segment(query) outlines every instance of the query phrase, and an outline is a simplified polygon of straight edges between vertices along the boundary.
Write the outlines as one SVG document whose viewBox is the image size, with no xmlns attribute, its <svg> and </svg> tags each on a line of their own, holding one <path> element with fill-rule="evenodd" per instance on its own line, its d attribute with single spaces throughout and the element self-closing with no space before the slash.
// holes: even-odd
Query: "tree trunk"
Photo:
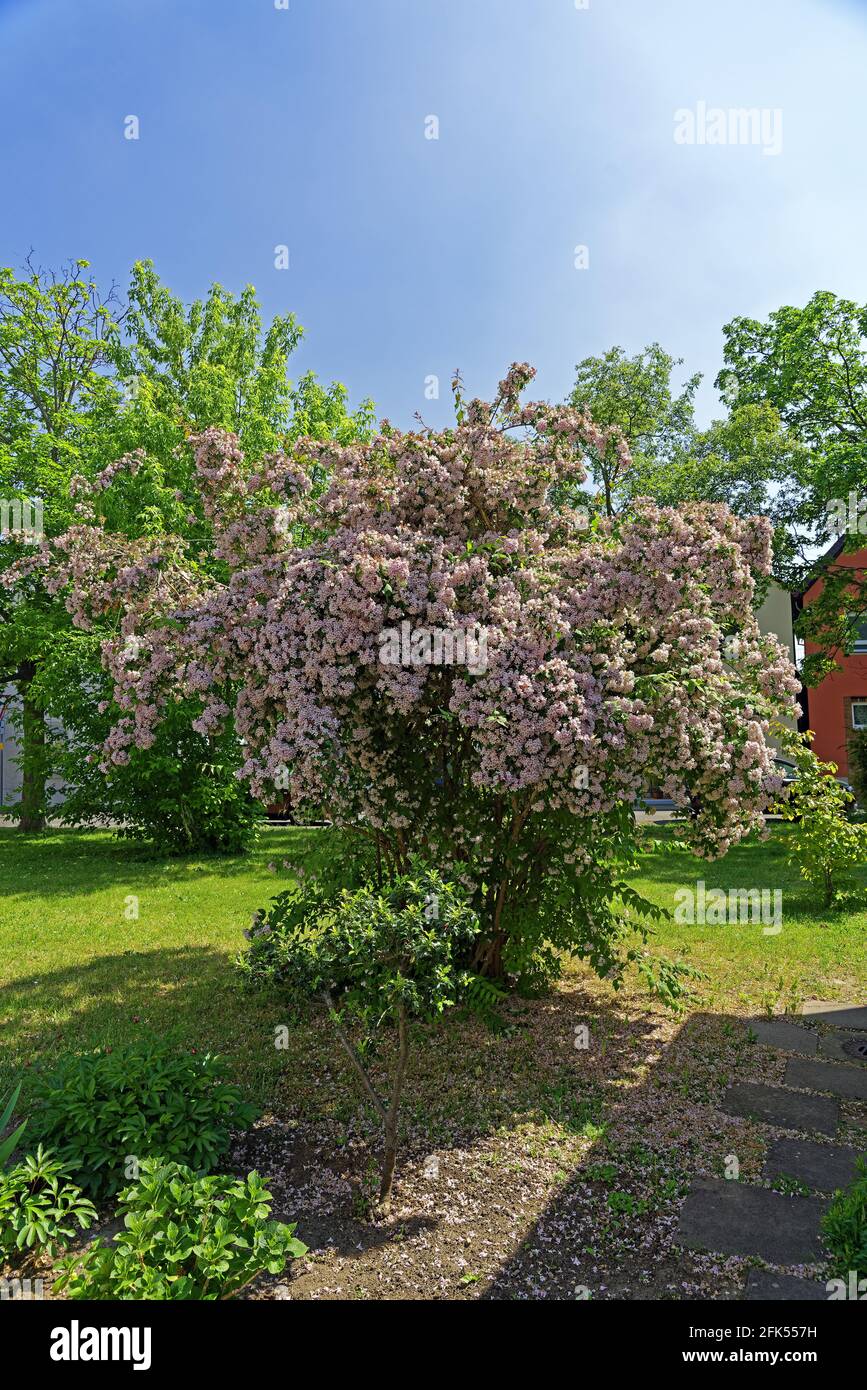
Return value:
<svg viewBox="0 0 867 1390">
<path fill-rule="evenodd" d="M 408 1053 L 407 1019 L 405 1007 L 401 1004 L 398 1016 L 398 1055 L 393 1082 L 391 1098 L 385 1124 L 385 1140 L 379 1202 L 381 1211 L 386 1214 L 390 1209 L 393 1178 L 396 1160 L 399 1106 L 405 1077 Z"/>
<path fill-rule="evenodd" d="M 483 938 L 476 947 L 472 961 L 472 967 L 480 976 L 495 980 L 501 979 L 503 975 L 502 952 L 506 940 L 504 932 L 496 932 L 491 936 Z"/>
<path fill-rule="evenodd" d="M 31 693 L 32 682 L 36 672 L 35 663 L 25 662 L 18 671 L 17 685 L 22 702 L 22 784 L 19 817 L 19 830 L 28 834 L 44 830 L 46 807 L 45 780 L 45 756 L 46 732 L 44 712 Z"/>
<path fill-rule="evenodd" d="M 342 1026 L 332 1000 L 329 989 L 325 988 L 320 993 L 340 1042 L 364 1090 L 385 1125 L 386 1121 L 386 1112 L 375 1092 L 359 1057 L 348 1036 Z"/>
<path fill-rule="evenodd" d="M 501 979 L 503 974 L 502 953 L 507 937 L 501 925 L 509 884 L 509 877 L 503 877 L 499 883 L 492 914 L 490 932 L 483 935 L 477 943 L 472 960 L 472 967 L 483 977 Z"/>
</svg>

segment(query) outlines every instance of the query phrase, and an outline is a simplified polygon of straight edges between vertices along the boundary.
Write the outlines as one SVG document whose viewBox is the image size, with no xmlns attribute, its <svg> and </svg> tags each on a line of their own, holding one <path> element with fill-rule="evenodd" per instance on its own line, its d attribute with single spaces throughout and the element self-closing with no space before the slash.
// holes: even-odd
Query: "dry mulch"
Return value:
<svg viewBox="0 0 867 1390">
<path fill-rule="evenodd" d="M 494 1033 L 474 1019 L 414 1036 L 393 1205 L 388 1219 L 374 1216 L 380 1135 L 325 1020 L 299 1025 L 273 1110 L 235 1142 L 225 1168 L 269 1174 L 276 1217 L 294 1223 L 309 1252 L 281 1276 L 262 1275 L 239 1296 L 249 1299 L 724 1299 L 740 1297 L 750 1260 L 686 1253 L 673 1244 L 680 1206 L 694 1176 L 724 1176 L 736 1159 L 742 1179 L 759 1182 L 766 1143 L 776 1132 L 717 1110 L 726 1087 L 736 1081 L 781 1082 L 786 1057 L 751 1040 L 737 1015 L 695 1011 L 678 1018 L 638 994 L 617 995 L 590 976 L 565 981 L 546 999 L 508 1002 L 503 1033 Z M 846 1103 L 843 1141 L 867 1137 L 865 1108 Z M 50 1297 L 50 1264 L 40 1259 L 26 1272 L 43 1274 Z M 589 1047 L 575 1047 L 578 1026 L 589 1027 Z M 380 1058 L 379 1081 L 385 1094 L 389 1058 Z"/>
<path fill-rule="evenodd" d="M 746 1275 L 747 1261 L 689 1254 L 672 1245 L 680 1205 L 693 1175 L 723 1175 L 733 1155 L 744 1178 L 759 1178 L 765 1146 L 759 1127 L 716 1110 L 725 1088 L 735 1080 L 780 1081 L 785 1059 L 748 1041 L 746 1031 L 734 1017 L 697 1013 L 680 1020 L 638 998 L 605 1002 L 603 986 L 563 983 L 551 999 L 510 1005 L 516 1030 L 494 1039 L 469 1023 L 449 1044 L 441 1033 L 433 1047 L 444 1052 L 441 1071 L 426 1054 L 410 1084 L 428 1098 L 427 1123 L 409 1123 L 389 1219 L 371 1217 L 378 1135 L 356 1113 L 352 1120 L 296 1122 L 267 1117 L 235 1147 L 235 1162 L 271 1174 L 277 1216 L 297 1222 L 297 1233 L 311 1248 L 286 1279 L 261 1278 L 246 1296 L 303 1299 L 714 1299 L 738 1297 Z M 589 1048 L 575 1048 L 575 1026 L 590 1026 Z M 476 1097 L 466 1092 L 473 1069 L 478 1075 Z M 482 1058 L 475 1070 L 465 1063 L 473 1054 Z M 489 1113 L 480 1097 L 494 1097 Z"/>
</svg>

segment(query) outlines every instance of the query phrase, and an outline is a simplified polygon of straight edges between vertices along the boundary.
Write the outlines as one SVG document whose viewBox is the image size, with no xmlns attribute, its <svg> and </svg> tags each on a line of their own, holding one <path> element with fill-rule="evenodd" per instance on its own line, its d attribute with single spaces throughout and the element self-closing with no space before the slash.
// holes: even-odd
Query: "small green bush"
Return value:
<svg viewBox="0 0 867 1390">
<path fill-rule="evenodd" d="M 823 1219 L 823 1228 L 830 1255 L 831 1273 L 836 1277 L 845 1277 L 854 1270 L 860 1279 L 867 1277 L 867 1161 L 862 1158 L 857 1162 L 858 1176 L 851 1186 L 836 1192 Z"/>
<path fill-rule="evenodd" d="M 353 891 L 330 892 L 319 880 L 293 885 L 272 899 L 266 912 L 260 912 L 250 933 L 250 947 L 236 961 L 245 981 L 252 985 L 281 987 L 295 1004 L 328 991 L 347 1013 L 369 1030 L 393 1016 L 401 1003 L 409 1016 L 432 1020 L 457 1003 L 474 977 L 460 965 L 468 959 L 480 926 L 462 887 L 423 867 L 377 888 L 369 883 Z"/>
<path fill-rule="evenodd" d="M 795 764 L 796 778 L 788 794 L 777 806 L 782 817 L 795 823 L 786 843 L 788 861 L 810 882 L 822 892 L 823 907 L 842 906 L 844 899 L 844 891 L 851 886 L 851 870 L 867 860 L 867 826 L 853 823 L 850 818 L 854 797 L 836 780 L 837 764 L 819 761 L 806 743 L 796 743 L 787 749 Z"/>
<path fill-rule="evenodd" d="M 266 913 L 258 914 L 248 935 L 252 944 L 237 963 L 246 981 L 253 986 L 279 986 L 294 1005 L 312 999 L 326 1008 L 343 1048 L 383 1124 L 384 1144 L 379 1205 L 386 1212 L 390 1203 L 398 1140 L 398 1118 L 408 1059 L 410 1022 L 434 1023 L 460 1003 L 479 1006 L 479 988 L 494 989 L 464 966 L 479 932 L 479 923 L 463 888 L 422 865 L 412 865 L 412 871 L 380 887 L 369 885 L 332 894 L 328 886 L 317 882 L 294 885 L 273 899 Z M 385 1103 L 376 1092 L 367 1062 L 377 1039 L 390 1028 L 395 1045 L 390 1097 Z M 348 1028 L 361 1030 L 361 1042 L 355 1046 Z"/>
<path fill-rule="evenodd" d="M 46 1076 L 35 1075 L 33 1091 L 36 1105 L 30 1121 L 35 1138 L 53 1146 L 64 1165 L 94 1198 L 110 1196 L 131 1176 L 128 1163 L 156 1155 L 184 1163 L 198 1171 L 209 1171 L 227 1150 L 232 1130 L 248 1126 L 256 1110 L 242 1101 L 240 1089 L 225 1081 L 226 1063 L 216 1055 L 181 1053 L 161 1039 L 148 1039 L 116 1049 L 67 1056 Z"/>
<path fill-rule="evenodd" d="M 231 1296 L 262 1271 L 281 1274 L 288 1260 L 305 1254 L 307 1247 L 293 1236 L 295 1227 L 270 1219 L 271 1195 L 263 1179 L 254 1171 L 244 1179 L 221 1175 L 198 1177 L 188 1167 L 154 1158 L 142 1163 L 140 1180 L 121 1193 L 119 1211 L 125 1226 L 111 1245 L 95 1244 L 82 1255 L 67 1257 L 55 1285 L 73 1299 L 210 1300 Z"/>
<path fill-rule="evenodd" d="M 21 1163 L 0 1175 L 0 1254 L 9 1257 L 15 1250 L 37 1247 L 51 1254 L 68 1242 L 78 1229 L 87 1229 L 96 1220 L 96 1212 L 92 1204 L 71 1180 L 62 1163 L 40 1145 L 35 1155 L 27 1155 Z"/>
</svg>

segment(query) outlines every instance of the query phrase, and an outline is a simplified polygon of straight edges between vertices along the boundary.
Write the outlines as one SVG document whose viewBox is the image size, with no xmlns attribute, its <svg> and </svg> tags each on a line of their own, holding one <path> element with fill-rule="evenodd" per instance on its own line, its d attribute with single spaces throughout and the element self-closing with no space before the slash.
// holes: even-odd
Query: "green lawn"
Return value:
<svg viewBox="0 0 867 1390">
<path fill-rule="evenodd" d="M 231 964 L 251 915 L 289 878 L 281 862 L 312 862 L 327 849 L 328 831 L 283 828 L 266 830 L 257 849 L 246 857 L 159 860 L 104 833 L 53 832 L 31 838 L 0 828 L 0 1079 L 23 1065 L 70 1048 L 113 1044 L 132 1037 L 143 1027 L 173 1032 L 188 1045 L 221 1050 L 231 1057 L 235 1071 L 259 1098 L 266 1099 L 286 1058 L 267 1043 L 278 1019 L 274 1001 L 238 993 Z M 657 902 L 672 907 L 676 889 L 703 879 L 708 887 L 780 887 L 783 892 L 783 928 L 779 935 L 767 937 L 758 925 L 692 926 L 670 922 L 658 930 L 659 947 L 698 966 L 709 978 L 699 986 L 703 1006 L 744 1012 L 744 1006 L 781 1009 L 808 995 L 845 998 L 867 993 L 867 870 L 859 875 L 864 892 L 857 911 L 828 915 L 815 907 L 813 892 L 785 862 L 782 843 L 788 827 L 776 826 L 769 843 L 741 846 L 717 864 L 706 864 L 680 852 L 652 854 L 635 885 Z M 138 899 L 138 919 L 126 917 L 132 895 Z M 663 827 L 655 832 L 663 843 L 671 834 Z"/>
<path fill-rule="evenodd" d="M 708 863 L 680 850 L 654 854 L 647 861 L 647 867 L 635 881 L 637 889 L 658 904 L 674 910 L 676 890 L 704 881 L 707 889 L 779 889 L 782 895 L 781 930 L 775 935 L 765 935 L 761 925 L 750 922 L 703 925 L 669 922 L 658 928 L 658 943 L 673 957 L 689 961 L 709 976 L 701 991 L 705 1007 L 740 1010 L 738 1005 L 778 1011 L 796 1006 L 803 998 L 867 998 L 867 864 L 856 871 L 846 911 L 823 910 L 818 892 L 786 861 L 785 842 L 792 827 L 776 822 L 767 841 L 740 845 L 718 862 Z M 653 833 L 664 845 L 672 839 L 669 827 L 657 827 Z"/>
<path fill-rule="evenodd" d="M 274 1049 L 262 1049 L 257 1040 L 261 1025 L 255 1002 L 236 993 L 231 960 L 244 943 L 242 934 L 256 908 L 265 904 L 288 874 L 280 868 L 283 858 L 309 860 L 317 833 L 293 829 L 269 829 L 248 856 L 160 860 L 105 833 L 55 832 L 25 838 L 12 829 L 0 829 L 0 1064 L 2 1070 L 70 1048 L 112 1044 L 133 1037 L 143 1025 L 162 1033 L 171 1030 L 192 1046 L 226 1051 L 257 1090 L 274 1062 Z M 138 919 L 126 917 L 132 895 L 138 899 Z"/>
</svg>

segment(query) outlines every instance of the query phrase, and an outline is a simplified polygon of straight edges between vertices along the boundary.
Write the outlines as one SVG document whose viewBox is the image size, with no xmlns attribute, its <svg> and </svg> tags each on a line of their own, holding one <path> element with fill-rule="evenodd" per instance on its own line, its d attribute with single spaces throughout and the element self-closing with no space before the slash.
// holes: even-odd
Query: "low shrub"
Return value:
<svg viewBox="0 0 867 1390">
<path fill-rule="evenodd" d="M 370 885 L 333 895 L 322 884 L 296 885 L 274 898 L 266 914 L 259 914 L 250 933 L 251 945 L 237 963 L 250 984 L 280 986 L 293 1004 L 310 999 L 325 1008 L 365 1093 L 383 1123 L 384 1143 L 379 1200 L 383 1212 L 389 1208 L 397 1148 L 398 1119 L 409 1053 L 409 1026 L 412 1021 L 435 1022 L 460 1002 L 482 1010 L 497 992 L 491 982 L 479 979 L 466 965 L 479 932 L 479 922 L 462 888 L 421 865 L 380 888 Z M 373 1050 L 373 1041 L 390 1031 L 393 1042 L 393 1065 L 389 1099 L 384 1102 L 377 1093 L 366 1060 Z M 362 1033 L 357 1046 L 347 1030 L 353 1026 Z"/>
<path fill-rule="evenodd" d="M 242 1100 L 240 1089 L 226 1081 L 226 1062 L 216 1055 L 182 1053 L 161 1039 L 146 1039 L 120 1048 L 64 1057 L 48 1075 L 35 1074 L 33 1091 L 36 1105 L 30 1121 L 35 1138 L 53 1146 L 65 1166 L 91 1195 L 100 1199 L 113 1194 L 132 1174 L 132 1163 L 155 1155 L 187 1164 L 196 1171 L 210 1171 L 229 1146 L 231 1130 L 249 1126 L 256 1112 Z"/>
<path fill-rule="evenodd" d="M 55 1286 L 73 1299 L 214 1300 L 231 1296 L 262 1271 L 281 1274 L 288 1260 L 305 1254 L 307 1247 L 293 1236 L 295 1227 L 270 1219 L 271 1195 L 264 1180 L 254 1171 L 244 1179 L 221 1175 L 197 1176 L 189 1167 L 155 1158 L 143 1161 L 139 1180 L 121 1194 L 119 1211 L 125 1226 L 110 1245 L 96 1243 L 81 1255 L 65 1259 Z"/>
<path fill-rule="evenodd" d="M 35 1155 L 27 1155 L 23 1161 L 0 1175 L 0 1254 L 8 1257 L 17 1250 L 38 1248 L 52 1255 L 70 1240 L 77 1230 L 87 1229 L 96 1220 L 96 1211 L 58 1159 L 40 1145 Z"/>
<path fill-rule="evenodd" d="M 851 870 L 867 860 L 867 826 L 853 822 L 850 818 L 855 802 L 852 794 L 836 780 L 837 764 L 819 761 L 806 742 L 792 745 L 788 750 L 795 763 L 796 778 L 787 796 L 779 804 L 778 808 L 784 819 L 794 822 L 793 829 L 786 842 L 788 862 L 822 893 L 823 907 L 843 906 L 846 891 L 852 886 Z"/>
<path fill-rule="evenodd" d="M 829 1248 L 831 1273 L 835 1276 L 845 1278 L 853 1271 L 861 1278 L 867 1278 L 867 1161 L 862 1158 L 857 1163 L 858 1175 L 851 1186 L 836 1192 L 823 1219 L 823 1228 L 826 1242 Z"/>
</svg>

